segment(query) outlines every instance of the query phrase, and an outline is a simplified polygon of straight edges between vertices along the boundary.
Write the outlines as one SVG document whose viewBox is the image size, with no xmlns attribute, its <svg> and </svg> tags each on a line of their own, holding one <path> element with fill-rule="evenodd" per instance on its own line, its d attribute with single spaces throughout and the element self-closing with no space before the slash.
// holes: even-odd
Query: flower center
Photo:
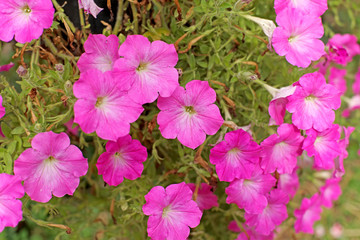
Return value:
<svg viewBox="0 0 360 240">
<path fill-rule="evenodd" d="M 28 14 L 31 13 L 31 10 L 29 6 L 27 5 L 25 5 L 22 9 L 23 12 Z"/>
<path fill-rule="evenodd" d="M 196 113 L 196 112 L 193 106 L 186 106 L 184 107 L 186 112 L 192 115 Z"/>
<path fill-rule="evenodd" d="M 310 95 L 306 97 L 305 98 L 306 101 L 309 102 L 313 102 L 317 99 L 316 98 L 315 96 L 311 94 L 312 95 Z"/>
<path fill-rule="evenodd" d="M 168 215 L 171 210 L 171 205 L 166 206 L 163 210 L 162 217 L 163 218 L 169 217 L 168 216 Z"/>
<path fill-rule="evenodd" d="M 96 102 L 95 107 L 99 108 L 100 107 L 104 104 L 105 98 L 106 97 L 98 97 Z"/>
<path fill-rule="evenodd" d="M 146 69 L 148 65 L 148 63 L 142 62 L 141 61 L 139 65 L 136 69 L 136 71 L 139 72 L 146 70 Z"/>
<path fill-rule="evenodd" d="M 49 163 L 54 162 L 56 160 L 53 156 L 49 156 L 45 161 Z"/>
<path fill-rule="evenodd" d="M 294 36 L 292 35 L 288 38 L 288 42 L 291 43 L 295 42 L 297 40 L 298 36 Z"/>
</svg>

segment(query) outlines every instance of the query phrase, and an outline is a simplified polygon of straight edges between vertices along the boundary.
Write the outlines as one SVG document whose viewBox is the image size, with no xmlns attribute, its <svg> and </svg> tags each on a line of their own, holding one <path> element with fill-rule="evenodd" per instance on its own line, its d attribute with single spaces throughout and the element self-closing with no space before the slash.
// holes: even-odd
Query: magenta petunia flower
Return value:
<svg viewBox="0 0 360 240">
<path fill-rule="evenodd" d="M 347 89 L 345 77 L 347 73 L 346 69 L 340 69 L 333 67 L 330 70 L 329 80 L 329 84 L 333 85 L 335 87 L 343 94 L 345 93 Z"/>
<path fill-rule="evenodd" d="M 173 44 L 168 44 L 162 41 L 155 41 L 151 43 L 146 37 L 139 35 L 129 35 L 119 49 L 119 55 L 122 57 L 116 61 L 114 67 L 114 75 L 118 81 L 128 84 L 131 86 L 128 93 L 133 100 L 142 104 L 152 102 L 157 100 L 159 93 L 161 97 L 170 97 L 175 90 L 179 86 L 178 79 L 178 73 L 175 67 L 178 60 L 178 56 L 175 48 Z"/>
<path fill-rule="evenodd" d="M 79 7 L 80 9 L 83 8 L 85 13 L 90 14 L 95 18 L 97 18 L 97 16 L 103 9 L 104 8 L 100 8 L 94 1 L 95 0 L 78 0 Z"/>
<path fill-rule="evenodd" d="M 124 178 L 128 179 L 133 180 L 140 177 L 143 170 L 144 169 L 143 162 L 145 162 L 147 158 L 147 149 L 141 145 L 140 141 L 135 139 L 133 140 L 130 135 L 126 135 L 128 136 L 120 137 L 116 142 L 108 141 L 106 145 L 106 151 L 100 155 L 96 165 L 97 166 L 99 175 L 103 175 L 103 178 L 105 182 L 112 186 L 116 186 L 123 182 Z"/>
<path fill-rule="evenodd" d="M 17 198 L 22 198 L 24 195 L 24 188 L 21 183 L 21 179 L 17 176 L 10 175 L 5 173 L 0 173 L 0 233 L 3 231 L 5 227 L 16 227 L 19 222 L 22 218 L 22 202 Z"/>
<path fill-rule="evenodd" d="M 325 61 L 328 63 L 324 64 L 329 66 L 331 62 L 334 62 L 341 65 L 346 66 L 346 65 L 349 60 L 349 55 L 346 49 L 340 46 L 337 46 L 330 43 L 327 44 L 328 48 L 328 53 L 329 54 L 325 55 Z"/>
<path fill-rule="evenodd" d="M 353 91 L 355 94 L 359 94 L 360 92 L 360 67 L 359 67 L 358 71 L 355 76 L 355 80 L 352 86 Z"/>
<path fill-rule="evenodd" d="M 280 12 L 277 16 L 276 21 L 279 26 L 274 31 L 272 41 L 272 45 L 274 48 L 275 52 L 281 56 L 285 56 L 287 61 L 291 64 L 296 66 L 305 68 L 309 66 L 312 60 L 313 61 L 319 60 L 321 56 L 325 54 L 324 43 L 319 38 L 323 37 L 324 31 L 320 17 L 316 16 L 311 16 L 298 11 L 296 9 L 290 8 Z"/>
<path fill-rule="evenodd" d="M 341 178 L 329 178 L 331 179 L 327 179 L 325 185 L 320 188 L 320 193 L 321 201 L 322 205 L 326 207 L 327 208 L 331 208 L 333 207 L 333 203 L 331 202 L 338 200 L 339 197 L 342 193 L 341 188 L 339 183 L 340 183 Z"/>
<path fill-rule="evenodd" d="M 281 174 L 278 181 L 278 189 L 280 189 L 287 193 L 291 199 L 292 198 L 295 196 L 295 195 L 299 187 L 299 178 L 297 174 L 296 167 L 293 172 L 294 173 L 288 174 Z"/>
<path fill-rule="evenodd" d="M 166 189 L 160 186 L 153 187 L 145 197 L 146 202 L 142 207 L 144 214 L 149 216 L 147 230 L 149 237 L 155 240 L 186 240 L 190 233 L 189 227 L 194 228 L 199 225 L 202 213 L 195 201 L 191 200 L 193 194 L 189 187 L 183 182 L 182 183 L 169 185 Z"/>
<path fill-rule="evenodd" d="M 69 134 L 73 134 L 71 135 L 77 136 L 79 132 L 79 126 L 75 125 L 77 126 L 73 127 L 74 119 L 75 118 L 71 118 L 69 121 L 64 124 L 64 125 L 67 129 L 67 131 L 65 131 Z"/>
<path fill-rule="evenodd" d="M 215 145 L 215 147 L 210 150 L 210 162 L 216 166 L 216 172 L 218 176 L 220 181 L 225 181 L 230 182 L 237 178 L 241 179 L 244 178 L 249 178 L 254 170 L 255 166 L 259 164 L 260 148 L 258 144 L 254 141 L 252 139 L 251 135 L 240 128 L 239 130 L 228 132 L 225 136 L 223 141 Z"/>
<path fill-rule="evenodd" d="M 286 105 L 288 102 L 288 97 L 292 95 L 295 91 L 296 87 L 292 85 L 289 86 L 285 87 L 284 87 L 277 90 L 269 104 L 269 108 L 268 109 L 270 117 L 269 125 L 280 125 L 284 122 L 284 118 L 286 111 Z"/>
<path fill-rule="evenodd" d="M 329 40 L 327 45 L 333 48 L 335 48 L 339 49 L 343 48 L 346 50 L 348 57 L 347 55 L 346 63 L 351 62 L 353 57 L 360 54 L 360 46 L 357 42 L 357 38 L 355 35 L 347 34 L 342 35 L 340 34 L 336 34 L 330 39 Z"/>
<path fill-rule="evenodd" d="M 82 73 L 88 70 L 93 69 L 97 69 L 103 72 L 111 71 L 116 60 L 119 59 L 118 49 L 119 47 L 119 38 L 115 35 L 111 35 L 107 37 L 102 34 L 90 34 L 87 40 L 85 41 L 84 46 L 85 51 L 80 57 L 78 61 L 77 65 L 79 69 Z M 127 89 L 131 86 L 126 86 Z"/>
<path fill-rule="evenodd" d="M 264 174 L 260 167 L 256 167 L 251 177 L 247 179 L 236 179 L 232 181 L 225 191 L 228 196 L 226 200 L 227 204 L 233 203 L 237 204 L 239 208 L 244 208 L 245 212 L 255 213 L 259 213 L 265 208 L 267 204 L 267 200 L 265 195 L 274 187 L 276 183 L 276 179 L 270 174 Z"/>
<path fill-rule="evenodd" d="M 79 184 L 80 179 L 79 178 L 87 173 L 88 166 L 87 159 L 83 157 L 82 153 L 79 148 L 73 145 L 70 145 L 70 138 L 64 133 L 57 134 L 53 132 L 43 132 L 37 134 L 31 142 L 32 148 L 25 150 L 14 163 L 14 171 L 15 175 L 20 177 L 24 182 L 25 192 L 29 195 L 32 200 L 40 202 L 47 202 L 52 198 L 52 194 L 57 197 L 62 197 L 66 194 L 72 195 Z"/>
<path fill-rule="evenodd" d="M 300 208 L 295 210 L 294 214 L 296 218 L 295 225 L 294 225 L 296 233 L 301 232 L 313 234 L 314 232 L 313 226 L 316 221 L 320 220 L 322 211 L 321 204 L 321 199 L 319 195 L 320 194 L 315 194 L 310 198 L 312 199 L 304 198 L 302 201 Z"/>
<path fill-rule="evenodd" d="M 243 227 L 246 232 L 241 232 L 241 230 L 236 221 L 231 221 L 228 226 L 228 229 L 234 232 L 238 232 L 240 233 L 236 239 L 237 240 L 273 240 L 274 238 L 274 234 L 272 233 L 268 235 L 263 235 L 258 233 L 254 230 L 255 229 L 244 224 Z"/>
<path fill-rule="evenodd" d="M 290 8 L 294 8 L 297 11 L 301 11 L 306 14 L 312 16 L 318 17 L 322 15 L 328 8 L 327 4 L 327 0 L 275 0 L 274 5 L 275 10 L 276 14 L 278 14 L 283 11 Z"/>
<path fill-rule="evenodd" d="M 287 111 L 293 113 L 292 118 L 292 123 L 300 129 L 307 130 L 311 128 L 321 132 L 330 127 L 335 118 L 335 114 L 333 110 L 335 110 L 339 108 L 341 104 L 340 93 L 335 87 L 327 83 L 323 75 L 316 72 L 314 73 L 309 73 L 304 75 L 300 78 L 294 94 L 288 97 L 289 102 L 286 106 Z"/>
<path fill-rule="evenodd" d="M 264 235 L 268 235 L 279 225 L 288 217 L 286 205 L 289 201 L 289 198 L 287 194 L 281 190 L 277 189 L 273 189 L 267 196 L 267 204 L 263 211 L 257 214 L 250 213 L 246 211 L 244 217 L 246 221 L 245 223 L 249 226 L 254 228 L 256 232 Z"/>
<path fill-rule="evenodd" d="M 338 142 L 340 138 L 339 126 L 334 123 L 331 127 L 321 132 L 319 132 L 313 129 L 310 129 L 306 131 L 307 136 L 304 141 L 302 148 L 307 151 L 309 156 L 314 156 L 314 169 L 332 169 L 334 166 L 334 160 L 340 153 L 340 147 Z"/>
<path fill-rule="evenodd" d="M 0 118 L 2 118 L 5 114 L 6 113 L 5 106 L 4 108 L 2 102 L 3 104 L 3 99 L 1 95 L 0 96 Z"/>
<path fill-rule="evenodd" d="M 74 122 L 79 124 L 81 129 L 86 133 L 91 133 L 95 131 L 100 138 L 115 141 L 120 137 L 129 134 L 130 128 L 130 124 L 138 119 L 143 110 L 141 105 L 132 101 L 122 89 L 119 82 L 112 78 L 110 71 L 103 73 L 95 68 L 80 75 L 80 79 L 74 83 L 73 90 L 75 97 L 78 98 L 74 106 Z"/>
<path fill-rule="evenodd" d="M 157 121 L 159 125 L 159 129 L 163 137 L 169 139 L 177 138 L 184 145 L 190 148 L 194 149 L 200 145 L 205 141 L 206 135 L 214 135 L 220 128 L 223 122 L 223 119 L 217 106 L 213 104 L 216 100 L 216 93 L 209 85 L 207 81 L 194 80 L 186 84 L 186 90 L 182 87 L 177 87 L 171 97 L 164 97 L 160 96 L 157 103 L 158 108 L 161 110 L 157 117 Z"/>
<path fill-rule="evenodd" d="M 348 156 L 347 147 L 349 144 L 349 140 L 350 136 L 355 129 L 356 128 L 349 126 L 351 127 L 345 128 L 347 127 L 341 127 L 339 128 L 339 132 L 344 132 L 344 138 L 339 141 L 340 155 L 336 158 L 335 159 L 335 163 L 334 178 L 339 178 L 343 176 L 345 172 L 343 162 Z"/>
<path fill-rule="evenodd" d="M 44 29 L 51 27 L 53 21 L 54 11 L 53 5 L 51 0 L 1 0 L 0 3 L 0 40 L 7 42 L 11 41 L 15 34 L 15 39 L 17 42 L 24 43 L 29 42 L 40 37 L 42 34 Z"/>
<path fill-rule="evenodd" d="M 5 72 L 10 70 L 15 64 L 11 62 L 11 63 L 5 65 L 1 65 L 0 68 L 0 72 Z"/>
<path fill-rule="evenodd" d="M 301 155 L 302 152 L 301 147 L 304 139 L 301 135 L 299 130 L 291 124 L 281 124 L 277 130 L 277 134 L 274 134 L 265 139 L 261 144 L 261 148 L 262 148 L 260 164 L 265 173 L 271 173 L 276 171 L 281 174 L 286 173 L 292 173 L 296 165 L 297 161 L 297 157 Z"/>
<path fill-rule="evenodd" d="M 219 206 L 218 202 L 218 198 L 214 193 L 212 190 L 212 186 L 209 185 L 205 183 L 201 183 L 198 190 L 197 195 L 195 202 L 197 203 L 199 208 L 201 211 L 210 209 L 213 207 L 217 207 Z M 191 190 L 194 193 L 196 189 L 196 185 L 193 183 L 189 183 L 188 186 Z"/>
</svg>

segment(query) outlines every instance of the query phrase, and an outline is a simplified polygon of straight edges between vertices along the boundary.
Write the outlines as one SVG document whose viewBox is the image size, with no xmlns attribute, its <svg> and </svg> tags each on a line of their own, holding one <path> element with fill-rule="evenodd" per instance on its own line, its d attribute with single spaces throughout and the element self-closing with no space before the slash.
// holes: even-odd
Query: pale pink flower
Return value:
<svg viewBox="0 0 360 240">
<path fill-rule="evenodd" d="M 70 145 L 70 138 L 64 133 L 57 134 L 53 132 L 43 132 L 37 134 L 31 142 L 32 148 L 26 149 L 18 158 L 14 163 L 14 171 L 15 175 L 20 177 L 24 182 L 25 192 L 29 195 L 32 200 L 40 202 L 47 202 L 52 198 L 52 194 L 57 197 L 62 197 L 66 194 L 72 195 L 78 186 L 80 181 L 80 177 L 86 175 L 88 167 L 87 159 L 83 157 L 82 152 L 74 145 Z"/>
<path fill-rule="evenodd" d="M 249 178 L 254 170 L 255 166 L 259 164 L 260 148 L 258 144 L 253 140 L 250 134 L 241 129 L 233 131 L 227 133 L 224 138 L 224 141 L 216 144 L 215 147 L 210 150 L 210 155 L 209 159 L 212 164 L 216 165 L 216 172 L 218 176 L 220 181 L 225 181 L 230 182 L 237 178 L 241 179 L 244 178 Z"/>
<path fill-rule="evenodd" d="M 97 4 L 93 1 L 95 0 L 78 0 L 79 7 L 80 9 L 83 8 L 85 13 L 90 14 L 95 18 L 97 18 L 97 16 L 103 9 L 96 5 Z"/>
<path fill-rule="evenodd" d="M 307 136 L 304 141 L 302 148 L 307 151 L 309 156 L 314 156 L 314 169 L 330 169 L 334 167 L 334 159 L 341 154 L 338 140 L 340 139 L 339 126 L 334 123 L 331 127 L 321 132 L 319 132 L 313 129 L 310 129 L 306 131 Z"/>
<path fill-rule="evenodd" d="M 286 205 L 289 201 L 289 197 L 286 193 L 279 189 L 273 189 L 267 196 L 267 204 L 265 208 L 259 214 L 255 214 L 247 212 L 246 211 L 244 217 L 246 221 L 245 223 L 249 226 L 254 228 L 256 232 L 264 235 L 268 235 L 279 225 L 288 217 Z"/>
<path fill-rule="evenodd" d="M 292 118 L 292 123 L 300 129 L 306 130 L 312 128 L 320 132 L 330 127 L 335 119 L 335 114 L 333 110 L 335 110 L 339 108 L 341 104 L 340 93 L 335 87 L 327 83 L 323 75 L 317 72 L 313 73 L 309 73 L 302 76 L 297 84 L 296 89 L 294 94 L 288 97 L 289 102 L 286 106 L 287 111 L 293 113 Z"/>
<path fill-rule="evenodd" d="M 205 183 L 201 183 L 201 184 L 198 189 L 197 196 L 195 201 L 198 205 L 198 206 L 201 211 L 210 209 L 213 207 L 217 207 L 219 206 L 218 202 L 218 198 L 214 193 L 211 186 Z M 191 190 L 194 194 L 197 186 L 193 183 L 189 183 L 188 186 Z"/>
<path fill-rule="evenodd" d="M 102 153 L 99 157 L 96 165 L 98 169 L 98 174 L 103 176 L 104 181 L 108 184 L 112 186 L 116 186 L 123 182 L 124 178 L 128 179 L 133 180 L 140 177 L 143 170 L 144 169 L 143 162 L 145 162 L 147 158 L 147 149 L 141 145 L 140 141 L 135 139 L 133 140 L 130 135 L 118 138 L 116 142 L 108 141 L 106 145 L 106 152 Z"/>
<path fill-rule="evenodd" d="M 0 173 L 0 233 L 3 231 L 5 227 L 16 227 L 19 222 L 21 221 L 22 217 L 22 202 L 17 198 L 22 198 L 24 195 L 24 188 L 21 183 L 21 179 L 17 176 L 10 175 L 5 173 Z"/>
<path fill-rule="evenodd" d="M 64 124 L 64 125 L 67 129 L 67 133 L 69 133 L 75 136 L 79 135 L 78 134 L 79 128 L 79 126 L 75 125 L 77 126 L 73 127 L 74 122 L 74 118 L 71 118 L 69 121 Z"/>
<path fill-rule="evenodd" d="M 346 60 L 346 62 L 350 62 L 354 56 L 360 54 L 360 46 L 357 42 L 357 38 L 355 35 L 347 34 L 342 35 L 340 34 L 336 34 L 328 41 L 328 45 L 331 46 L 338 48 L 344 48 L 347 52 L 348 56 Z"/>
<path fill-rule="evenodd" d="M 288 194 L 290 198 L 293 198 L 295 195 L 299 187 L 299 178 L 297 174 L 296 167 L 291 174 L 281 174 L 278 181 L 278 189 L 280 189 L 282 190 Z"/>
<path fill-rule="evenodd" d="M 80 57 L 78 61 L 77 65 L 79 69 L 82 73 L 88 70 L 93 69 L 97 69 L 103 72 L 111 71 L 116 60 L 120 58 L 118 53 L 119 43 L 119 38 L 115 35 L 111 35 L 107 37 L 102 34 L 90 34 L 86 41 L 85 40 L 84 47 L 85 51 Z M 131 86 L 127 86 L 123 88 L 128 88 Z"/>
<path fill-rule="evenodd" d="M 341 127 L 339 128 L 339 132 L 344 132 L 344 138 L 339 141 L 340 155 L 336 158 L 335 159 L 335 167 L 334 174 L 333 174 L 335 178 L 339 178 L 343 176 L 345 172 L 343 161 L 348 157 L 348 153 L 346 149 L 347 148 L 349 144 L 349 140 L 350 136 L 355 129 L 356 128 L 349 126 L 351 127 L 345 128 L 347 127 Z"/>
<path fill-rule="evenodd" d="M 279 14 L 280 12 L 290 8 L 294 8 L 297 11 L 301 11 L 306 14 L 312 16 L 318 17 L 322 15 L 328 8 L 327 4 L 327 0 L 275 0 L 274 5 L 275 10 L 276 14 Z"/>
<path fill-rule="evenodd" d="M 75 97 L 78 98 L 74 106 L 74 122 L 79 124 L 81 129 L 88 134 L 95 131 L 100 138 L 115 141 L 120 137 L 128 135 L 130 130 L 130 124 L 138 119 L 143 110 L 141 105 L 132 101 L 122 89 L 119 82 L 112 78 L 110 71 L 103 73 L 99 70 L 93 69 L 85 72 L 80 75 L 80 79 L 74 83 L 73 90 Z"/>
<path fill-rule="evenodd" d="M 347 73 L 346 69 L 340 69 L 333 67 L 330 70 L 329 80 L 329 84 L 333 85 L 335 87 L 343 94 L 346 92 L 347 88 L 347 84 L 345 78 L 345 77 Z"/>
<path fill-rule="evenodd" d="M 233 203 L 237 204 L 239 208 L 244 208 L 245 212 L 255 213 L 259 213 L 263 211 L 267 204 L 267 200 L 265 195 L 274 187 L 276 183 L 276 179 L 270 174 L 264 174 L 261 168 L 257 167 L 254 171 L 251 177 L 246 179 L 236 179 L 232 181 L 225 191 L 228 196 L 226 200 L 227 204 Z"/>
<path fill-rule="evenodd" d="M 284 118 L 286 111 L 286 105 L 288 102 L 288 97 L 292 95 L 295 91 L 296 87 L 292 85 L 278 89 L 277 90 L 273 95 L 273 99 L 270 101 L 268 110 L 270 115 L 270 118 L 269 125 L 280 125 L 284 122 Z"/>
<path fill-rule="evenodd" d="M 7 42 L 11 41 L 15 34 L 15 39 L 17 42 L 24 43 L 29 42 L 40 37 L 42 34 L 44 29 L 50 28 L 53 22 L 54 10 L 51 0 L 36 0 L 38 1 L 30 0 L 0 0 L 0 40 Z"/>
<path fill-rule="evenodd" d="M 300 132 L 294 125 L 290 124 L 281 124 L 277 130 L 277 134 L 274 134 L 265 139 L 261 144 L 261 148 L 262 148 L 260 164 L 265 173 L 271 173 L 276 171 L 281 174 L 286 173 L 292 173 L 296 165 L 297 161 L 297 157 L 301 155 L 302 151 L 301 149 L 302 143 L 304 138 L 301 136 Z"/>
<path fill-rule="evenodd" d="M 319 60 L 321 56 L 325 54 L 324 44 L 320 39 L 323 35 L 324 31 L 320 17 L 307 15 L 292 8 L 283 10 L 276 16 L 276 21 L 279 26 L 274 31 L 272 41 L 272 45 L 274 48 L 275 52 L 281 56 L 286 56 L 286 60 L 291 64 L 296 66 L 305 68 L 309 66 L 312 60 L 313 61 Z"/>
<path fill-rule="evenodd" d="M 6 113 L 5 106 L 4 108 L 2 102 L 3 104 L 3 99 L 1 95 L 0 96 L 0 118 L 2 118 L 5 114 Z"/>
<path fill-rule="evenodd" d="M 360 109 L 360 94 L 356 94 L 356 95 L 349 99 L 345 98 L 345 100 L 348 105 L 348 107 L 342 112 L 342 116 L 346 118 L 350 116 L 351 112 L 356 111 L 354 110 Z"/>
<path fill-rule="evenodd" d="M 223 119 L 217 106 L 213 104 L 216 100 L 216 93 L 209 85 L 207 81 L 194 80 L 186 84 L 185 89 L 179 86 L 170 97 L 159 97 L 157 104 L 158 108 L 161 110 L 157 117 L 157 121 L 159 125 L 159 129 L 163 137 L 169 139 L 177 138 L 184 145 L 190 148 L 194 149 L 200 145 L 205 141 L 207 135 L 214 135 L 220 128 L 223 122 Z"/>
<path fill-rule="evenodd" d="M 11 63 L 4 65 L 0 66 L 0 72 L 9 71 L 15 64 L 11 62 Z"/>
<path fill-rule="evenodd" d="M 343 226 L 339 223 L 334 223 L 334 225 L 330 228 L 330 232 L 329 230 L 331 236 L 335 238 L 342 238 L 344 230 Z"/>
<path fill-rule="evenodd" d="M 353 91 L 355 94 L 359 94 L 360 92 L 360 67 L 359 67 L 358 71 L 355 76 L 355 80 L 352 86 Z"/>
<path fill-rule="evenodd" d="M 339 197 L 342 193 L 341 188 L 339 183 L 340 183 L 341 178 L 329 178 L 331 179 L 327 179 L 325 185 L 320 188 L 320 193 L 321 201 L 322 205 L 326 207 L 327 208 L 331 208 L 333 207 L 333 203 L 331 202 L 338 200 Z"/>
<path fill-rule="evenodd" d="M 294 227 L 296 232 L 303 232 L 313 234 L 314 232 L 313 226 L 316 221 L 320 220 L 321 216 L 322 209 L 321 206 L 321 199 L 319 195 L 320 194 L 315 194 L 310 198 L 312 199 L 304 198 L 302 201 L 300 208 L 295 210 L 294 213 L 296 219 Z"/>
<path fill-rule="evenodd" d="M 196 202 L 191 199 L 193 194 L 190 188 L 183 182 L 182 183 L 169 185 L 166 189 L 160 186 L 153 187 L 145 197 L 146 203 L 144 204 L 142 209 L 145 215 L 149 215 L 147 230 L 149 237 L 155 240 L 186 240 L 190 233 L 189 227 L 194 228 L 199 225 L 202 213 Z"/>
<path fill-rule="evenodd" d="M 159 95 L 162 97 L 170 97 L 175 90 L 179 86 L 178 79 L 178 71 L 174 68 L 178 60 L 178 56 L 175 48 L 173 44 L 168 44 L 162 41 L 155 41 L 151 43 L 146 37 L 139 35 L 129 35 L 119 49 L 119 55 L 122 57 L 115 62 L 113 74 L 116 79 L 124 84 L 130 85 L 131 87 L 128 92 L 129 95 L 133 100 L 142 104 L 155 101 Z"/>
</svg>

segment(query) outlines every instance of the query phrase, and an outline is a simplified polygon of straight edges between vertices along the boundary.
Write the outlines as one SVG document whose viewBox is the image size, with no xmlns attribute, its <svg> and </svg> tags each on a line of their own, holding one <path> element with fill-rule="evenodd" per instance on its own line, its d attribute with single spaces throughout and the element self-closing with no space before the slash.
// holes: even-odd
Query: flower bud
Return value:
<svg viewBox="0 0 360 240">
<path fill-rule="evenodd" d="M 16 71 L 19 76 L 21 77 L 25 77 L 26 76 L 28 72 L 26 68 L 24 68 L 21 64 Z"/>
<path fill-rule="evenodd" d="M 64 71 L 64 65 L 62 64 L 55 64 L 55 70 L 59 72 L 59 73 L 63 73 Z"/>
<path fill-rule="evenodd" d="M 42 128 L 41 124 L 40 123 L 36 123 L 34 127 L 34 130 L 37 132 L 41 132 Z"/>
<path fill-rule="evenodd" d="M 71 91 L 72 89 L 72 82 L 68 80 L 67 80 L 64 85 L 65 90 L 67 91 Z"/>
</svg>

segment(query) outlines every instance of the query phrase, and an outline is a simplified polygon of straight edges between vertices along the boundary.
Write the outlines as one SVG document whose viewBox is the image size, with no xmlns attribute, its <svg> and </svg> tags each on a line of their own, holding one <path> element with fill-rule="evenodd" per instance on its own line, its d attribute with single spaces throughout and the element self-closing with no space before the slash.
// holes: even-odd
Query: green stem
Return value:
<svg viewBox="0 0 360 240">
<path fill-rule="evenodd" d="M 131 2 L 131 4 L 130 2 L 133 17 L 134 33 L 137 34 L 138 34 L 139 30 L 138 23 L 137 10 L 135 4 Z"/>
<path fill-rule="evenodd" d="M 86 38 L 85 24 L 84 17 L 83 9 L 80 9 L 79 7 L 79 11 L 80 23 L 83 36 L 83 38 L 84 36 L 86 40 L 87 36 Z"/>
<path fill-rule="evenodd" d="M 121 31 L 122 27 L 123 17 L 123 11 L 124 7 L 123 0 L 118 0 L 119 3 L 118 8 L 116 19 L 115 26 L 114 24 L 113 34 L 118 35 L 119 31 Z"/>
</svg>

